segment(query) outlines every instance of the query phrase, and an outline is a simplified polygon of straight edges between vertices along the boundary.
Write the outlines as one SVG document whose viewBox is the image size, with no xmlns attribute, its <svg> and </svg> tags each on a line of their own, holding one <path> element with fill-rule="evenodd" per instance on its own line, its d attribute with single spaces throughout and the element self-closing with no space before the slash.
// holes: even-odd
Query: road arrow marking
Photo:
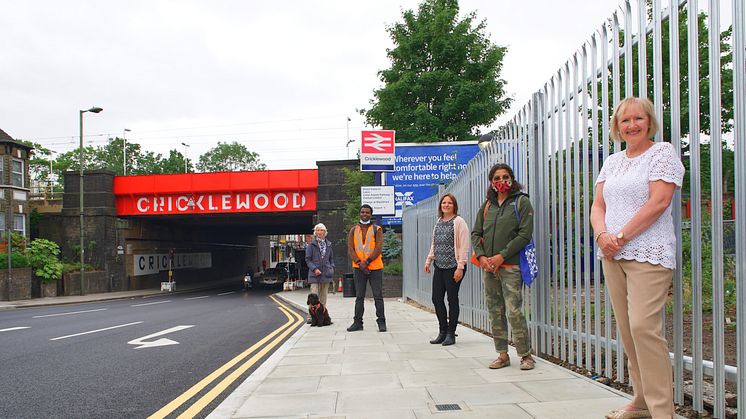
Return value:
<svg viewBox="0 0 746 419">
<path fill-rule="evenodd" d="M 10 327 L 12 328 L 0 329 L 0 332 L 5 332 L 10 331 L 21 330 L 31 328 L 29 327 Z"/>
<path fill-rule="evenodd" d="M 180 325 L 136 339 L 129 341 L 128 344 L 135 345 L 141 345 L 133 349 L 138 349 L 145 348 L 173 345 L 179 344 L 179 342 L 166 338 L 162 338 L 149 342 L 145 340 L 182 330 L 194 327 L 194 325 Z"/>
</svg>

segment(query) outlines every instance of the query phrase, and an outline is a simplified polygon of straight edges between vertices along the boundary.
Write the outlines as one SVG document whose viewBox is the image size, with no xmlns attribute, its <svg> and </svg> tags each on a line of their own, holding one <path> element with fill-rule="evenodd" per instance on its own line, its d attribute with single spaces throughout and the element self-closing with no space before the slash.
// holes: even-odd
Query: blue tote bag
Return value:
<svg viewBox="0 0 746 419">
<path fill-rule="evenodd" d="M 533 239 L 523 248 L 519 252 L 521 277 L 525 285 L 530 287 L 538 275 L 538 266 L 536 258 L 536 253 Z M 515 214 L 519 224 L 520 224 L 520 217 L 517 208 L 517 203 L 520 198 L 518 198 L 513 203 Z"/>
</svg>

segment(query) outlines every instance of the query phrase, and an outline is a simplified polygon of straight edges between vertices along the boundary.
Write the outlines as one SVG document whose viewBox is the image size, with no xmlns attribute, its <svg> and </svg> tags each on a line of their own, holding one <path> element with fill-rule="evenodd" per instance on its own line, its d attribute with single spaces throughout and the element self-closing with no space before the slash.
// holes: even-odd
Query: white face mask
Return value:
<svg viewBox="0 0 746 419">
<path fill-rule="evenodd" d="M 359 223 L 365 225 L 370 224 L 370 220 L 365 221 L 361 220 L 359 220 Z"/>
</svg>

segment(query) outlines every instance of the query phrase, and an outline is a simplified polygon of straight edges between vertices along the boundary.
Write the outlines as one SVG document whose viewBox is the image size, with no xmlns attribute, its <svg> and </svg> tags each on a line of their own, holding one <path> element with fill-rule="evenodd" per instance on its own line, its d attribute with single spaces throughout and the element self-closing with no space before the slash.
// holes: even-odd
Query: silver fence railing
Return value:
<svg viewBox="0 0 746 419">
<path fill-rule="evenodd" d="M 726 393 L 736 393 L 738 417 L 746 417 L 746 185 L 746 38 L 744 0 L 710 1 L 703 8 L 695 1 L 669 0 L 663 8 L 660 0 L 641 0 L 622 4 L 497 134 L 490 146 L 480 152 L 445 189 L 457 197 L 460 213 L 472 227 L 479 206 L 484 201 L 489 167 L 500 160 L 511 165 L 530 196 L 535 209 L 534 236 L 541 278 L 526 293 L 524 308 L 529 319 L 534 348 L 538 353 L 573 364 L 623 383 L 629 383 L 622 345 L 618 340 L 610 300 L 606 292 L 589 222 L 595 180 L 605 158 L 623 147 L 609 140 L 611 106 L 630 95 L 650 97 L 662 127 L 655 140 L 672 142 L 688 169 L 683 188 L 676 192 L 673 205 L 680 246 L 670 299 L 663 314 L 673 368 L 675 401 L 703 412 L 705 403 L 711 405 L 716 418 L 726 417 Z M 431 197 L 403 211 L 404 296 L 431 307 L 431 278 L 422 271 L 437 213 L 437 197 Z M 484 331 L 490 330 L 480 271 L 469 265 L 460 293 L 462 322 Z M 721 14 L 732 21 L 722 22 Z"/>
</svg>

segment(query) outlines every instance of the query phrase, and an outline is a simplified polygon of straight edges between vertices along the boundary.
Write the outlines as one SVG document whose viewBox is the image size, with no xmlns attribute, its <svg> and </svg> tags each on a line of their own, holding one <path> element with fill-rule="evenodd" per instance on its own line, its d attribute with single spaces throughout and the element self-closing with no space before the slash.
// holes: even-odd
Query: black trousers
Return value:
<svg viewBox="0 0 746 419">
<path fill-rule="evenodd" d="M 383 296 L 383 269 L 373 270 L 366 274 L 359 269 L 354 268 L 354 278 L 356 294 L 354 317 L 354 323 L 363 324 L 364 302 L 367 286 L 368 281 L 372 290 L 376 311 L 377 322 L 380 324 L 385 324 L 385 320 Z"/>
<path fill-rule="evenodd" d="M 434 265 L 432 289 L 432 300 L 439 323 L 439 328 L 440 332 L 455 333 L 460 312 L 458 295 L 460 287 L 461 281 L 457 282 L 453 279 L 456 267 L 449 269 L 442 269 Z M 448 300 L 448 311 L 447 313 L 444 298 L 447 292 Z"/>
</svg>

